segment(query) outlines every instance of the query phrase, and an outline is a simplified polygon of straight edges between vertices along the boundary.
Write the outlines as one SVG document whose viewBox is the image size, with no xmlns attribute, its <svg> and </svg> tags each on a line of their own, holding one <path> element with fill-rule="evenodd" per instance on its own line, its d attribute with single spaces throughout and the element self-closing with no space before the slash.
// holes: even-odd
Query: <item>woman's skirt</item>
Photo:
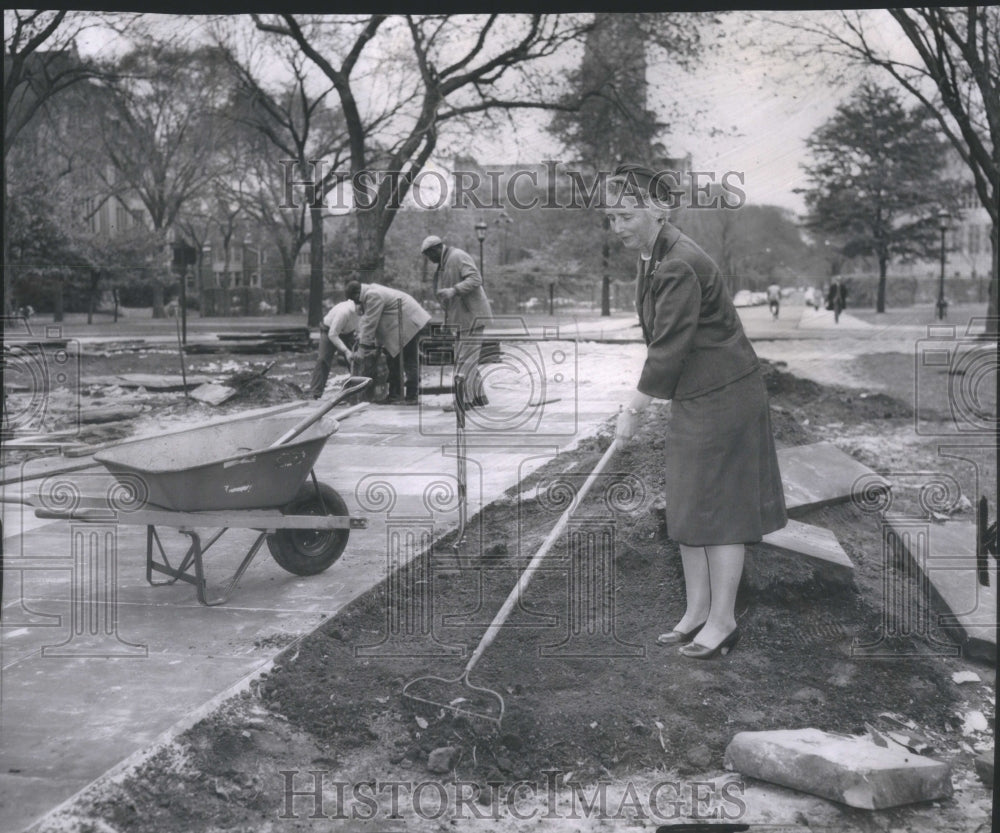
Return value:
<svg viewBox="0 0 1000 833">
<path fill-rule="evenodd" d="M 762 536 L 785 526 L 787 517 L 782 485 L 771 428 L 767 393 L 761 374 L 758 370 L 722 388 L 691 399 L 673 400 L 666 438 L 666 508 L 667 532 L 676 542 L 692 546 L 706 546 L 757 542 Z"/>
</svg>

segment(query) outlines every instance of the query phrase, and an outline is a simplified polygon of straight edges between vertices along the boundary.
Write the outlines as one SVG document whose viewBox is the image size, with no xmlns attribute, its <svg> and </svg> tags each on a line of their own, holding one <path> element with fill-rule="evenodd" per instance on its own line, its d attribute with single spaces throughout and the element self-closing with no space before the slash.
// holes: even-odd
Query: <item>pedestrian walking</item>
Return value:
<svg viewBox="0 0 1000 833">
<path fill-rule="evenodd" d="M 445 314 L 445 324 L 457 327 L 459 336 L 455 360 L 457 373 L 463 374 L 466 381 L 466 408 L 480 407 L 489 404 L 479 369 L 481 338 L 485 327 L 492 319 L 492 308 L 484 288 L 483 278 L 472 257 L 466 252 L 454 246 L 447 246 L 440 237 L 431 234 L 421 244 L 421 253 L 437 267 L 433 279 L 433 292 L 440 302 Z"/>
<path fill-rule="evenodd" d="M 767 298 L 770 311 L 773 319 L 777 320 L 779 316 L 781 291 L 780 286 L 776 284 L 772 284 L 767 287 Z"/>
<path fill-rule="evenodd" d="M 735 617 L 736 596 L 743 570 L 745 546 L 786 525 L 787 515 L 769 415 L 768 400 L 757 357 L 745 333 L 718 267 L 695 242 L 668 222 L 670 191 L 649 167 L 621 165 L 610 180 L 608 216 L 613 230 L 627 247 L 639 253 L 635 304 L 648 350 L 636 391 L 618 419 L 617 436 L 625 440 L 635 435 L 639 415 L 653 398 L 673 400 L 666 433 L 666 512 L 668 533 L 680 546 L 686 593 L 686 610 L 679 622 L 657 639 L 660 644 L 679 647 L 685 657 L 705 659 L 729 653 L 741 636 Z"/>
<path fill-rule="evenodd" d="M 835 323 L 839 323 L 839 317 L 846 306 L 847 290 L 846 285 L 838 278 L 834 278 L 831 282 L 827 296 L 826 309 L 834 311 Z"/>
</svg>

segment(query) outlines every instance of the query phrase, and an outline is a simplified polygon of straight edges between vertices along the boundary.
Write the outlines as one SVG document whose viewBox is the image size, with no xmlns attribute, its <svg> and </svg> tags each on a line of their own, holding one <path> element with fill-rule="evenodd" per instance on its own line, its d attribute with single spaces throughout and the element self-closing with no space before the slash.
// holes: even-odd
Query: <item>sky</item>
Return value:
<svg viewBox="0 0 1000 833">
<path fill-rule="evenodd" d="M 794 190 L 807 185 L 801 165 L 809 160 L 805 141 L 848 96 L 860 77 L 853 68 L 824 61 L 822 73 L 814 53 L 810 58 L 808 36 L 790 29 L 787 24 L 834 21 L 837 11 L 724 15 L 709 39 L 717 43 L 690 73 L 678 70 L 669 57 L 650 54 L 647 75 L 650 107 L 671 127 L 662 138 L 670 156 L 691 155 L 694 170 L 716 172 L 717 181 L 728 170 L 742 173 L 748 203 L 778 205 L 800 214 L 805 202 Z M 477 135 L 471 152 L 481 164 L 533 163 L 561 157 L 560 145 L 543 129 L 549 116 L 528 110 L 515 117 L 513 126 Z M 872 11 L 873 35 L 883 48 L 895 55 L 905 54 L 909 44 L 884 12 Z M 78 45 L 85 54 L 113 51 L 121 43 L 105 31 L 91 29 Z M 465 139 L 451 139 L 443 130 L 439 144 L 442 150 L 470 150 Z M 191 26 L 175 18 L 159 17 L 156 25 L 165 33 Z M 579 60 L 579 52 L 562 58 L 568 70 Z M 697 21 L 701 12 L 682 18 Z M 442 167 L 450 167 L 445 159 L 438 157 Z"/>
</svg>

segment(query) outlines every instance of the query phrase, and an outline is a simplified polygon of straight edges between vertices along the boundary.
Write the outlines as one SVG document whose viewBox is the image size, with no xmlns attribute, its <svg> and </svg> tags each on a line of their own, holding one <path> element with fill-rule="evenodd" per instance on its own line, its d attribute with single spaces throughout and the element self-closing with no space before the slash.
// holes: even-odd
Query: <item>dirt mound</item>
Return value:
<svg viewBox="0 0 1000 833">
<path fill-rule="evenodd" d="M 912 419 L 914 410 L 908 403 L 880 392 L 862 391 L 834 386 L 824 386 L 810 380 L 797 377 L 781 369 L 783 362 L 769 362 L 761 360 L 761 369 L 769 395 L 789 407 L 801 409 L 829 421 L 840 420 L 860 421 L 886 419 Z"/>
<path fill-rule="evenodd" d="M 296 384 L 280 380 L 257 376 L 253 376 L 243 382 L 234 385 L 227 380 L 227 385 L 238 388 L 238 393 L 226 403 L 231 407 L 236 405 L 249 406 L 259 406 L 276 404 L 303 399 L 305 395 L 302 389 Z"/>
</svg>

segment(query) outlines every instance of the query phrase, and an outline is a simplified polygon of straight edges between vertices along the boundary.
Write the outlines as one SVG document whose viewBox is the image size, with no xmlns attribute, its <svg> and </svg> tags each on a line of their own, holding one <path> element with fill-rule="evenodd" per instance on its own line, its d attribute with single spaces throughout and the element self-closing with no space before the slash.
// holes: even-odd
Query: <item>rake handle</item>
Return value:
<svg viewBox="0 0 1000 833">
<path fill-rule="evenodd" d="M 463 678 L 468 675 L 491 644 L 505 622 L 521 594 L 527 587 L 537 569 L 551 548 L 561 535 L 573 512 L 585 498 L 593 484 L 618 449 L 619 440 L 615 439 L 605 452 L 569 506 L 564 512 L 533 557 L 487 629 L 465 667 Z"/>
<path fill-rule="evenodd" d="M 345 383 L 344 387 L 338 395 L 315 411 L 297 423 L 268 447 L 273 448 L 288 443 L 320 419 L 334 407 L 347 397 L 364 389 L 372 383 L 372 379 L 365 377 L 350 377 Z"/>
</svg>

